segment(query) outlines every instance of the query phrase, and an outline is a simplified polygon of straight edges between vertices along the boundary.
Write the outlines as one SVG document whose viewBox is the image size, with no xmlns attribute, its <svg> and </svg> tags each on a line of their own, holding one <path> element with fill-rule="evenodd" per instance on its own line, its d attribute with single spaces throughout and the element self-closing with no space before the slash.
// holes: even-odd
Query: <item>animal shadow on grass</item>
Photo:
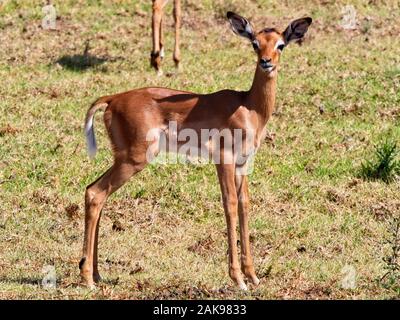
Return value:
<svg viewBox="0 0 400 320">
<path fill-rule="evenodd" d="M 55 62 L 67 69 L 75 71 L 84 71 L 90 68 L 95 67 L 104 63 L 104 62 L 111 61 L 111 62 L 116 61 L 120 57 L 109 57 L 105 56 L 101 57 L 98 57 L 89 53 L 90 48 L 89 45 L 89 41 L 86 41 L 84 52 L 82 54 L 68 55 L 64 55 Z"/>
<path fill-rule="evenodd" d="M 5 283 L 23 284 L 32 285 L 40 285 L 42 280 L 41 278 L 37 277 L 2 277 L 1 279 L 0 277 L 0 282 Z"/>
</svg>

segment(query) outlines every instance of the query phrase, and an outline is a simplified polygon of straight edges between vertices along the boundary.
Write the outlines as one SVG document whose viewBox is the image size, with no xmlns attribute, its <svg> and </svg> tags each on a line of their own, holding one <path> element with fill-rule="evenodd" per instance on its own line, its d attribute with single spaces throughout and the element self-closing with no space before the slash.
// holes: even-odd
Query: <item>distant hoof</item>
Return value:
<svg viewBox="0 0 400 320">
<path fill-rule="evenodd" d="M 163 76 L 163 72 L 162 69 L 158 69 L 157 74 L 158 77 L 162 77 Z"/>
<path fill-rule="evenodd" d="M 161 68 L 161 61 L 162 59 L 160 55 L 160 52 L 157 52 L 153 53 L 152 51 L 150 61 L 151 68 L 152 67 L 157 71 L 159 72 Z"/>
<path fill-rule="evenodd" d="M 99 273 L 94 273 L 93 275 L 93 279 L 95 283 L 99 283 L 102 279 L 102 278 Z"/>
<path fill-rule="evenodd" d="M 178 62 L 175 61 L 175 68 L 177 73 L 183 72 L 182 71 L 182 65 Z"/>
</svg>

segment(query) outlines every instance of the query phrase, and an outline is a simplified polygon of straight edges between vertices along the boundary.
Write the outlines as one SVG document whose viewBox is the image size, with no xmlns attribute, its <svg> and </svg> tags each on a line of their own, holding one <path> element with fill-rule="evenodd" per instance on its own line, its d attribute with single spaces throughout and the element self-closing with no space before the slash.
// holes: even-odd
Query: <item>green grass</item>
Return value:
<svg viewBox="0 0 400 320">
<path fill-rule="evenodd" d="M 397 159 L 399 151 L 398 150 L 397 143 L 388 139 L 375 146 L 375 160 L 368 160 L 364 163 L 362 165 L 360 174 L 363 178 L 373 180 L 381 180 L 387 183 L 393 182 L 397 175 L 400 171 L 400 163 Z"/>
<path fill-rule="evenodd" d="M 41 30 L 42 1 L 8 1 L 0 8 L 0 98 L 0 298 L 77 299 L 159 298 L 360 299 L 387 299 L 399 297 L 398 271 L 385 258 L 393 256 L 394 235 L 388 222 L 400 218 L 399 179 L 390 182 L 358 179 L 360 168 L 371 158 L 374 148 L 388 132 L 394 143 L 400 139 L 400 67 L 399 10 L 397 1 L 353 1 L 358 14 L 359 30 L 343 31 L 338 26 L 344 1 L 290 1 L 251 1 L 183 1 L 182 54 L 183 72 L 175 75 L 172 58 L 173 39 L 171 5 L 167 7 L 165 76 L 157 78 L 149 63 L 151 40 L 149 1 L 56 1 L 58 31 Z M 95 122 L 100 152 L 92 163 L 87 157 L 83 132 L 83 120 L 89 105 L 100 96 L 144 86 L 163 86 L 203 93 L 224 89 L 248 90 L 253 76 L 255 58 L 250 44 L 233 34 L 223 16 L 226 9 L 233 9 L 250 18 L 257 28 L 276 26 L 282 29 L 291 19 L 310 13 L 315 20 L 303 45 L 287 47 L 282 57 L 278 82 L 277 109 L 267 128 L 272 139 L 263 143 L 256 158 L 254 171 L 250 177 L 251 211 L 250 231 L 256 271 L 262 279 L 260 286 L 246 293 L 236 290 L 228 276 L 226 230 L 216 174 L 212 165 L 197 166 L 178 164 L 149 166 L 109 199 L 103 211 L 100 233 L 100 268 L 104 281 L 96 292 L 79 287 L 78 263 L 81 255 L 84 212 L 83 199 L 85 187 L 111 166 L 112 156 L 100 115 Z M 42 270 L 45 265 L 56 266 L 57 290 L 49 291 L 41 288 Z M 356 269 L 356 289 L 342 289 L 343 269 L 347 264 Z M 83 53 L 88 39 L 90 44 L 89 57 Z M 391 266 L 391 274 L 381 280 Z M 113 227 L 117 222 L 123 229 Z"/>
</svg>

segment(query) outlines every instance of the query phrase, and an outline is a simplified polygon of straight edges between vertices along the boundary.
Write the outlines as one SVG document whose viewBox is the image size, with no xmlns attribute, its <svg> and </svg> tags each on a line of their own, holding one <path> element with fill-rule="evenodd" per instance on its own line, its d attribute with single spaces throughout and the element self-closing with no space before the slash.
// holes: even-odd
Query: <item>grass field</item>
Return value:
<svg viewBox="0 0 400 320">
<path fill-rule="evenodd" d="M 166 56 L 163 76 L 157 78 L 149 63 L 151 44 L 151 1 L 74 0 L 54 1 L 57 11 L 57 31 L 41 29 L 43 1 L 2 0 L 0 13 L 0 299 L 146 299 L 150 298 L 297 299 L 389 299 L 400 297 L 400 231 L 400 180 L 398 176 L 390 183 L 359 178 L 362 163 L 374 159 L 376 146 L 386 139 L 400 141 L 400 1 L 333 1 L 327 0 L 261 1 L 183 0 L 182 49 L 183 72 L 176 74 L 172 59 L 173 35 L 171 5 L 166 16 Z M 261 285 L 246 292 L 236 289 L 228 276 L 226 226 L 214 167 L 178 164 L 149 166 L 110 198 L 104 209 L 101 222 L 99 252 L 100 268 L 104 281 L 93 291 L 80 287 L 78 264 L 82 250 L 85 187 L 106 170 L 113 161 L 101 117 L 95 121 L 100 153 L 93 162 L 87 158 L 83 133 L 83 120 L 88 107 L 99 96 L 146 86 L 163 86 L 203 93 L 229 88 L 239 90 L 249 90 L 255 66 L 255 57 L 250 44 L 232 33 L 224 17 L 226 10 L 232 10 L 250 18 L 258 29 L 273 25 L 283 30 L 291 19 L 308 14 L 315 18 L 303 46 L 292 45 L 283 52 L 278 83 L 277 109 L 268 127 L 269 133 L 256 158 L 254 171 L 250 177 L 251 211 L 250 231 L 256 270 L 261 279 Z M 357 13 L 357 30 L 344 30 L 340 27 L 343 7 L 351 2 Z M 44 266 L 55 266 L 58 288 L 52 290 L 41 287 Z M 355 286 L 345 287 L 342 282 L 354 275 Z M 88 39 L 90 56 L 83 54 Z"/>
</svg>

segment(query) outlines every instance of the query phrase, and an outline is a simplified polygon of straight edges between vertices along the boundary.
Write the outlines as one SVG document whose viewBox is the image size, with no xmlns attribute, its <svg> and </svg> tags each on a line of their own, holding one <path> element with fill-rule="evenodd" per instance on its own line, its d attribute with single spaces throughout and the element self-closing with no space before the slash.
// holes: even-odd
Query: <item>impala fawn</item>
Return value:
<svg viewBox="0 0 400 320">
<path fill-rule="evenodd" d="M 130 179 L 135 174 L 142 170 L 158 153 L 161 147 L 161 135 L 168 135 L 171 140 L 168 123 L 175 122 L 177 130 L 175 135 L 189 129 L 200 135 L 202 130 L 232 131 L 239 130 L 243 133 L 240 141 L 224 137 L 224 144 L 200 143 L 195 147 L 205 149 L 215 162 L 221 190 L 223 204 L 227 225 L 229 260 L 229 275 L 241 289 L 247 290 L 243 275 L 254 285 L 260 284 L 253 265 L 250 247 L 248 222 L 249 214 L 248 179 L 242 168 L 247 166 L 247 159 L 256 152 L 266 132 L 266 124 L 274 110 L 279 59 L 285 47 L 290 43 L 303 38 L 313 20 L 309 17 L 294 20 L 282 33 L 271 27 L 255 33 L 247 19 L 229 11 L 227 16 L 234 32 L 250 41 L 257 56 L 257 61 L 254 79 L 249 91 L 224 90 L 209 94 L 199 94 L 163 88 L 143 88 L 100 98 L 88 110 L 85 123 L 85 131 L 90 156 L 95 156 L 96 144 L 93 127 L 94 114 L 98 110 L 104 110 L 104 122 L 111 142 L 114 155 L 114 164 L 100 177 L 87 187 L 85 197 L 85 230 L 83 252 L 83 257 L 80 263 L 80 271 L 83 282 L 92 287 L 100 278 L 98 267 L 98 236 L 100 215 L 107 198 Z M 239 266 L 236 229 L 238 217 L 240 228 L 241 263 Z M 239 164 L 239 154 L 234 145 L 239 141 L 245 147 L 240 151 L 242 160 Z M 149 132 L 153 132 L 149 140 Z"/>
</svg>

